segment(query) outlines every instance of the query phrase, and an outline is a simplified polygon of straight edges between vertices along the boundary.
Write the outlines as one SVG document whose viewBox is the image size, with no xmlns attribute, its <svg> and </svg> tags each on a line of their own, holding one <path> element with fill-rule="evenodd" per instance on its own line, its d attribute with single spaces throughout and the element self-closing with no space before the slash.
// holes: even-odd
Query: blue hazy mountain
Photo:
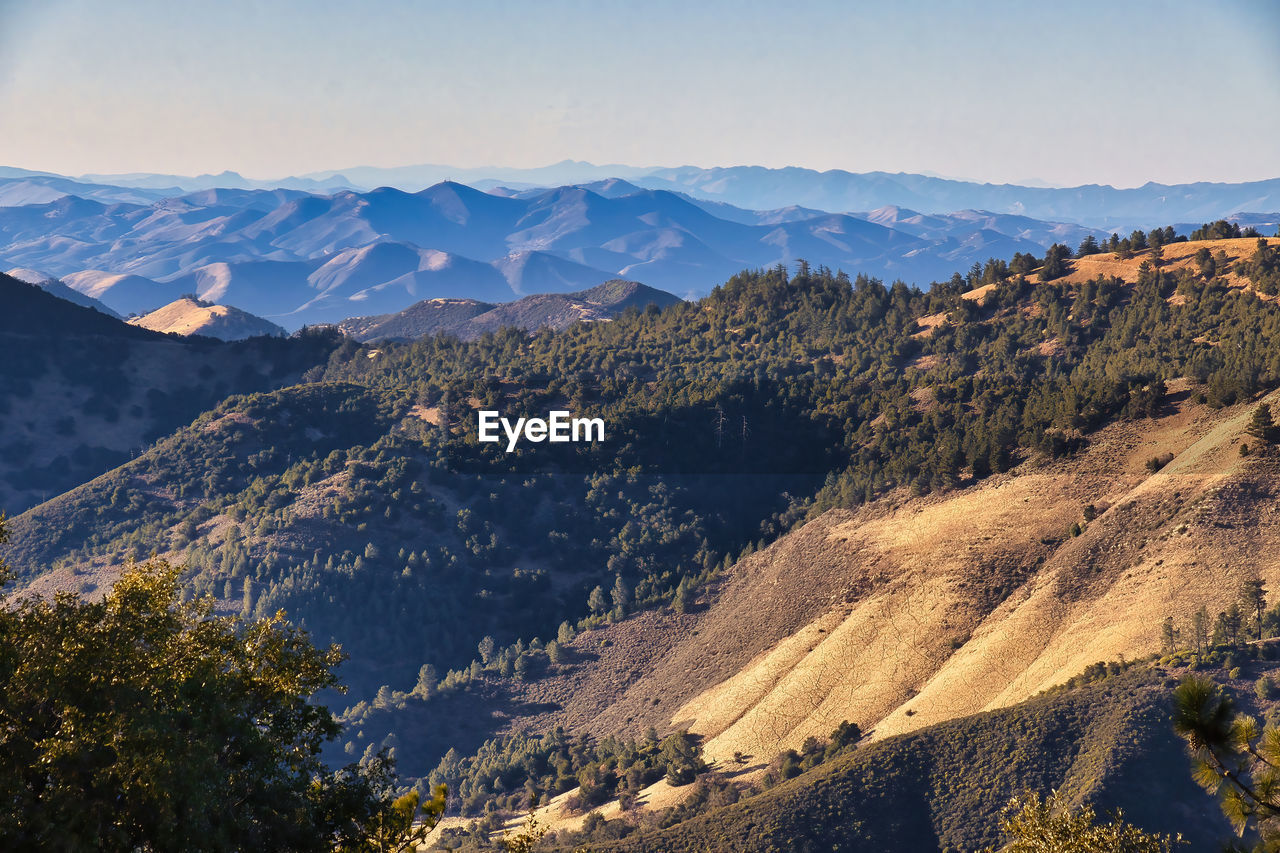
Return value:
<svg viewBox="0 0 1280 853">
<path fill-rule="evenodd" d="M 147 313 L 186 294 L 237 307 L 293 330 L 305 324 L 392 313 L 425 299 L 471 299 L 494 304 L 537 293 L 572 293 L 621 277 L 687 297 L 701 294 L 742 270 L 806 261 L 814 265 L 924 285 L 989 258 L 1041 252 L 1054 242 L 1075 246 L 1088 234 L 1103 238 L 1110 233 L 1067 220 L 1110 194 L 1127 194 L 1115 209 L 1137 214 L 1156 192 L 1095 187 L 1075 191 L 984 185 L 935 178 L 746 168 L 718 170 L 674 170 L 626 179 L 613 177 L 551 188 L 505 187 L 488 192 L 448 180 L 415 192 L 389 187 L 319 193 L 288 187 L 216 186 L 159 198 L 114 199 L 104 186 L 15 170 L 0 171 L 0 188 L 33 181 L 52 192 L 84 187 L 86 194 L 0 207 L 0 260 L 6 266 L 39 270 L 122 315 Z M 1191 185 L 1159 197 L 1168 210 L 1187 215 L 1141 220 L 1144 226 L 1203 221 L 1228 215 L 1234 202 L 1253 210 L 1280 209 L 1279 180 L 1248 185 Z M 1037 202 L 1064 213 L 1056 220 L 997 208 L 1027 208 Z M 757 199 L 758 210 L 698 194 Z M 986 207 L 934 208 L 975 200 L 992 203 Z M 867 212 L 829 213 L 844 203 Z M 141 187 L 119 189 L 124 194 L 162 192 Z M 871 204 L 904 196 L 914 203 Z M 585 164 L 561 164 L 562 170 L 585 170 Z M 681 190 L 646 187 L 655 181 Z M 790 203 L 769 208 L 762 203 L 785 200 Z"/>
<path fill-rule="evenodd" d="M 0 166 L 0 205 L 51 202 L 57 193 L 108 201 L 144 203 L 153 199 L 213 188 L 252 189 L 289 189 L 321 194 L 386 186 L 413 193 L 450 181 L 504 194 L 582 184 L 605 197 L 628 194 L 626 188 L 613 188 L 609 182 L 622 182 L 638 188 L 671 190 L 696 199 L 757 211 L 802 208 L 833 212 L 868 211 L 894 205 L 932 214 L 972 209 L 1080 224 L 1111 231 L 1182 222 L 1199 223 L 1244 212 L 1280 210 L 1280 178 L 1244 183 L 1151 184 L 1123 189 L 1093 184 L 1074 187 L 986 183 L 924 174 L 743 166 L 721 167 L 639 167 L 568 160 L 537 168 L 480 167 L 472 169 L 433 163 L 389 168 L 361 166 L 268 180 L 248 179 L 235 172 L 190 177 L 149 173 L 84 175 L 79 178 Z"/>
<path fill-rule="evenodd" d="M 894 205 L 931 213 L 973 209 L 1078 223 L 1106 229 L 1145 227 L 1183 221 L 1205 222 L 1246 211 L 1280 211 L 1280 178 L 1246 183 L 1147 184 L 1139 188 L 1121 189 L 1100 185 L 1061 188 L 968 182 L 906 173 L 823 171 L 798 168 L 769 169 L 764 167 L 746 166 L 722 168 L 685 167 L 658 170 L 628 179 L 637 185 L 675 191 L 751 209 L 768 209 L 796 205 L 836 211 L 864 211 Z"/>
<path fill-rule="evenodd" d="M 613 179 L 588 185 L 487 193 L 457 182 L 443 182 L 414 193 L 387 187 L 322 195 L 292 189 L 212 188 L 146 203 L 117 203 L 67 196 L 49 202 L 0 208 L 0 256 L 6 264 L 42 270 L 124 315 L 149 312 L 186 294 L 237 307 L 286 327 L 394 312 L 427 298 L 466 298 L 498 303 L 531 294 L 577 292 L 620 277 L 684 296 L 701 294 L 740 271 L 808 260 L 813 265 L 924 284 L 992 256 L 1041 251 L 1052 242 L 1078 243 L 1091 229 L 984 211 L 927 216 L 904 208 L 886 208 L 867 214 L 837 214 L 795 206 L 769 211 L 753 211 Z"/>
</svg>

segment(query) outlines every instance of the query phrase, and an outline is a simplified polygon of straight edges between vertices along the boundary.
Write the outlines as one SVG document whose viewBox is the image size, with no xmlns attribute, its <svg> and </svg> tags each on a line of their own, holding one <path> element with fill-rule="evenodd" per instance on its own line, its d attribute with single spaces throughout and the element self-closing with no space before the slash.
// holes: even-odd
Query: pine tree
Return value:
<svg viewBox="0 0 1280 853">
<path fill-rule="evenodd" d="M 496 648 L 496 643 L 493 637 L 486 635 L 479 643 L 477 648 L 481 661 L 484 665 L 488 665 L 492 659 Z"/>
<path fill-rule="evenodd" d="M 1263 618 L 1266 608 L 1266 594 L 1264 582 L 1260 578 L 1256 577 L 1245 581 L 1241 587 L 1240 596 L 1245 612 L 1252 617 L 1258 640 L 1263 640 Z"/>
<path fill-rule="evenodd" d="M 611 592 L 611 596 L 614 607 L 624 610 L 630 602 L 630 590 L 623 580 L 621 575 L 617 575 Z"/>
<path fill-rule="evenodd" d="M 1247 434 L 1266 443 L 1274 443 L 1276 436 L 1276 428 L 1269 404 L 1262 403 L 1254 410 L 1246 430 Z"/>
<path fill-rule="evenodd" d="M 599 615 L 604 613 L 608 608 L 608 601 L 602 587 L 598 585 L 589 593 L 587 604 L 590 610 L 595 615 Z"/>
<path fill-rule="evenodd" d="M 1177 649 L 1177 631 L 1174 625 L 1173 619 L 1171 616 L 1164 619 L 1161 626 L 1162 644 L 1162 650 L 1165 655 L 1172 654 Z"/>
<path fill-rule="evenodd" d="M 1193 640 L 1197 653 L 1202 654 L 1206 651 L 1209 639 L 1209 615 L 1206 607 L 1202 606 L 1193 616 L 1192 626 Z"/>
</svg>

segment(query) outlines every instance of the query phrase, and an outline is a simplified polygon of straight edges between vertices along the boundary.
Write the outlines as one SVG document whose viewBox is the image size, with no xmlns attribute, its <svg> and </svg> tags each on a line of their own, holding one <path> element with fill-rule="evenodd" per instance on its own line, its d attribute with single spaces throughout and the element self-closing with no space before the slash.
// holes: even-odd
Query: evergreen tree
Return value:
<svg viewBox="0 0 1280 853">
<path fill-rule="evenodd" d="M 625 610 L 631 599 L 629 588 L 622 579 L 621 575 L 617 575 L 611 592 L 611 596 L 614 607 Z"/>
<path fill-rule="evenodd" d="M 1264 583 L 1260 578 L 1256 577 L 1247 580 L 1241 585 L 1240 596 L 1245 612 L 1251 618 L 1258 640 L 1263 640 L 1263 617 L 1266 610 L 1266 592 Z"/>
<path fill-rule="evenodd" d="M 1193 776 L 1207 791 L 1218 796 L 1224 813 L 1241 836 L 1251 836 L 1259 842 L 1256 850 L 1274 850 L 1280 842 L 1280 731 L 1271 726 L 1261 727 L 1255 719 L 1235 714 L 1234 699 L 1210 680 L 1187 676 L 1174 691 L 1174 729 L 1186 742 L 1192 756 Z"/>
<path fill-rule="evenodd" d="M 609 606 L 605 593 L 602 587 L 598 585 L 591 590 L 588 597 L 587 604 L 591 612 L 595 615 L 600 615 L 607 611 Z"/>
<path fill-rule="evenodd" d="M 1268 444 L 1275 441 L 1277 431 L 1269 404 L 1263 403 L 1257 406 L 1253 412 L 1246 430 L 1248 435 Z"/>
<path fill-rule="evenodd" d="M 494 653 L 496 649 L 496 643 L 493 637 L 487 635 L 482 638 L 477 647 L 481 662 L 485 665 L 489 664 L 493 658 Z"/>
</svg>

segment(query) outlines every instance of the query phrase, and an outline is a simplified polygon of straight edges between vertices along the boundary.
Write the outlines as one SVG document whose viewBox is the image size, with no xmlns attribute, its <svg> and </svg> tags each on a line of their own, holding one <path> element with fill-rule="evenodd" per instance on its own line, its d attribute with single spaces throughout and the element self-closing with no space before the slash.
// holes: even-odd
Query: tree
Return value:
<svg viewBox="0 0 1280 853">
<path fill-rule="evenodd" d="M 1253 412 L 1246 430 L 1247 434 L 1264 442 L 1271 443 L 1275 442 L 1277 432 L 1270 406 L 1261 402 Z"/>
<path fill-rule="evenodd" d="M 1211 646 L 1217 647 L 1227 645 L 1230 641 L 1230 633 L 1228 616 L 1226 612 L 1220 610 L 1215 620 L 1211 640 Z"/>
<path fill-rule="evenodd" d="M 1162 644 L 1162 652 L 1167 655 L 1176 651 L 1177 646 L 1178 632 L 1174 625 L 1174 621 L 1171 616 L 1164 619 L 1161 626 Z"/>
<path fill-rule="evenodd" d="M 608 601 L 602 587 L 598 585 L 591 590 L 588 599 L 588 606 L 592 613 L 596 615 L 604 613 L 608 608 Z"/>
<path fill-rule="evenodd" d="M 1197 653 L 1201 654 L 1207 649 L 1209 640 L 1209 615 L 1206 607 L 1202 606 L 1193 616 L 1192 625 L 1193 642 Z"/>
<path fill-rule="evenodd" d="M 1069 247 L 1055 243 L 1047 251 L 1041 271 L 1041 281 L 1049 281 L 1065 275 L 1068 271 L 1065 261 L 1070 258 L 1071 254 Z"/>
<path fill-rule="evenodd" d="M 360 770 L 377 796 L 361 831 L 340 841 L 334 848 L 338 853 L 411 853 L 425 845 L 428 836 L 443 814 L 446 805 L 447 789 L 445 785 L 436 785 L 430 799 L 424 799 L 419 791 L 412 789 L 399 796 L 394 795 L 394 762 L 390 760 L 384 750 L 360 766 Z"/>
<path fill-rule="evenodd" d="M 496 648 L 496 642 L 492 636 L 487 635 L 482 638 L 477 647 L 482 663 L 488 665 L 492 659 Z"/>
<path fill-rule="evenodd" d="M 1094 809 L 1087 805 L 1076 811 L 1060 809 L 1056 794 L 1046 798 L 1031 794 L 1023 798 L 1016 798 L 1010 803 L 1001 819 L 1000 828 L 1008 838 L 1007 844 L 999 849 L 1004 853 L 1168 853 L 1174 846 L 1185 843 L 1182 838 L 1148 833 L 1124 821 L 1122 812 L 1117 812 L 1110 822 L 1099 824 Z M 988 848 L 988 853 L 994 853 L 994 848 Z"/>
<path fill-rule="evenodd" d="M 438 677 L 436 669 L 432 664 L 426 663 L 421 666 L 419 672 L 417 681 L 412 693 L 424 699 L 429 699 L 437 691 Z"/>
<path fill-rule="evenodd" d="M 1269 726 L 1263 730 L 1253 718 L 1235 714 L 1233 698 L 1210 680 L 1188 676 L 1174 689 L 1174 731 L 1186 741 L 1193 763 L 1193 776 L 1202 787 L 1219 798 L 1223 811 L 1241 836 L 1256 835 L 1263 844 L 1258 849 L 1273 850 L 1280 841 L 1280 729 Z"/>
<path fill-rule="evenodd" d="M 706 771 L 707 766 L 701 756 L 701 750 L 693 736 L 683 731 L 671 735 L 664 739 L 661 746 L 661 755 L 666 764 L 666 781 L 673 786 L 680 786 L 691 783 L 700 774 Z"/>
<path fill-rule="evenodd" d="M 336 647 L 319 650 L 280 614 L 256 621 L 214 616 L 212 598 L 182 602 L 177 569 L 159 561 L 129 566 L 103 600 L 91 603 L 65 592 L 49 600 L 0 596 L 0 802 L 0 847 L 7 849 L 191 850 L 278 849 L 321 851 L 364 842 L 389 803 L 390 758 L 330 774 L 319 759 L 322 746 L 341 730 L 328 708 L 310 701 L 316 691 L 340 687 L 333 670 L 344 657 Z M 0 563 L 0 580 L 10 576 Z"/>
<path fill-rule="evenodd" d="M 1245 611 L 1253 617 L 1255 629 L 1259 640 L 1263 640 L 1263 617 L 1266 610 L 1266 592 L 1264 583 L 1258 576 L 1242 582 L 1240 595 Z"/>
<path fill-rule="evenodd" d="M 630 591 L 620 575 L 615 577 L 615 582 L 611 591 L 611 596 L 613 604 L 617 608 L 625 609 L 630 602 Z"/>
<path fill-rule="evenodd" d="M 1238 644 L 1240 640 L 1240 634 L 1244 621 L 1243 615 L 1240 606 L 1238 602 L 1233 602 L 1229 607 L 1225 614 L 1227 631 L 1232 645 Z"/>
<path fill-rule="evenodd" d="M 1202 276 L 1207 280 L 1213 279 L 1216 274 L 1216 266 L 1212 254 L 1207 247 L 1202 247 L 1197 250 L 1194 259 Z"/>
</svg>

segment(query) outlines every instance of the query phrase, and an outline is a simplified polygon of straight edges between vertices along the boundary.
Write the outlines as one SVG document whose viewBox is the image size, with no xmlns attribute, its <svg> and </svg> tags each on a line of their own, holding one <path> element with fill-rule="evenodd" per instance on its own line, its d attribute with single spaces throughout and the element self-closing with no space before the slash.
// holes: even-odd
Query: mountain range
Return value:
<svg viewBox="0 0 1280 853">
<path fill-rule="evenodd" d="M 447 848 L 477 847 L 544 793 L 539 818 L 561 835 L 543 846 L 562 850 L 978 849 L 1001 843 L 1000 812 L 1020 792 L 1058 790 L 1064 808 L 1121 806 L 1144 829 L 1182 833 L 1208 850 L 1231 828 L 1192 778 L 1184 747 L 1169 723 L 1169 691 L 1187 673 L 1213 674 L 1260 720 L 1280 714 L 1275 685 L 1280 607 L 1240 609 L 1240 590 L 1256 577 L 1274 600 L 1280 568 L 1263 558 L 1280 544 L 1278 435 L 1259 407 L 1280 405 L 1280 238 L 1240 237 L 1096 253 L 1019 271 L 992 264 L 927 292 L 809 268 L 738 273 L 698 301 L 681 301 L 626 280 L 494 306 L 467 299 L 433 301 L 343 324 L 363 345 L 328 328 L 242 341 L 160 334 L 0 275 L 0 506 L 14 515 L 3 554 L 24 594 L 100 596 L 134 561 L 153 554 L 181 565 L 184 590 L 249 619 L 285 611 L 320 643 L 341 643 L 348 696 L 325 692 L 345 728 L 327 758 L 335 766 L 394 749 L 403 781 L 450 788 Z M 529 443 L 509 453 L 476 440 L 476 410 L 522 413 L 564 408 L 608 422 L 600 444 Z M 455 220 L 546 199 L 520 191 L 442 206 Z M 559 333 L 459 333 L 496 310 L 495 326 L 528 326 L 524 316 L 564 318 Z M 573 193 L 590 205 L 637 199 L 618 184 Z M 66 277 L 102 297 L 128 281 Z M 937 229 L 930 217 L 886 211 L 887 220 Z M 178 299 L 179 315 L 210 307 Z"/>
<path fill-rule="evenodd" d="M 681 301 L 673 295 L 635 282 L 615 280 L 575 293 L 536 294 L 508 303 L 492 304 L 470 299 L 427 299 L 394 314 L 349 318 L 336 325 L 348 337 L 363 342 L 390 340 L 411 341 L 432 334 L 449 334 L 464 340 L 471 340 L 485 333 L 507 328 L 560 331 L 577 322 L 600 322 L 610 320 L 628 308 L 643 309 L 650 305 L 663 308 Z"/>
<path fill-rule="evenodd" d="M 270 180 L 247 179 L 235 172 L 190 177 L 146 173 L 85 175 L 74 177 L 0 166 L 0 205 L 48 202 L 62 194 L 137 203 L 213 188 L 260 189 L 290 189 L 330 194 L 344 189 L 362 191 L 386 185 L 414 193 L 438 183 L 454 181 L 482 188 L 548 188 L 621 178 L 646 189 L 663 189 L 759 211 L 800 205 L 832 212 L 867 211 L 895 205 L 934 214 L 972 209 L 1080 224 L 1112 231 L 1176 223 L 1195 223 L 1247 213 L 1271 215 L 1280 208 L 1280 179 L 1238 183 L 1147 184 L 1129 189 L 1093 184 L 1074 187 L 1029 186 L 968 181 L 921 174 L 749 166 L 708 167 L 641 167 L 566 161 L 538 168 L 478 167 L 467 168 L 429 164 L 388 168 L 361 166 Z"/>
<path fill-rule="evenodd" d="M 760 213 L 612 180 L 582 186 L 486 193 L 458 183 L 442 183 L 413 194 L 393 189 L 315 195 L 293 190 L 210 189 L 146 204 L 105 202 L 71 195 L 43 203 L 0 208 L 0 256 L 7 264 L 39 271 L 123 314 L 146 313 L 189 292 L 203 300 L 232 305 L 288 328 L 398 311 L 425 298 L 463 298 L 502 303 L 531 293 L 574 292 L 621 277 L 685 296 L 700 294 L 743 269 L 795 264 L 801 258 L 816 266 L 925 283 L 989 258 L 1039 252 L 1053 242 L 1076 243 L 1096 231 L 1079 226 L 976 211 L 931 216 L 892 206 L 859 216 L 794 207 Z"/>
</svg>

